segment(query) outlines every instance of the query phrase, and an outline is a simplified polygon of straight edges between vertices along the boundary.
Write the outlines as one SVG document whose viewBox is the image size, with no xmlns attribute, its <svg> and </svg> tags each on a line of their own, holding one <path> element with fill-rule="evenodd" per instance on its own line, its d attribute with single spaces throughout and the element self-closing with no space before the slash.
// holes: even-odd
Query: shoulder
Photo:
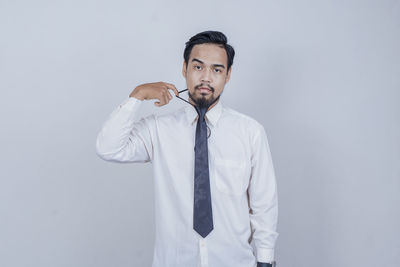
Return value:
<svg viewBox="0 0 400 267">
<path fill-rule="evenodd" d="M 249 133 L 254 133 L 252 134 L 257 135 L 265 131 L 264 126 L 258 121 L 254 118 L 242 112 L 240 112 L 230 107 L 228 107 L 224 106 L 222 116 L 226 119 L 232 120 L 230 121 L 236 123 L 237 123 L 241 126 L 245 127 Z"/>
<path fill-rule="evenodd" d="M 160 123 L 171 123 L 176 122 L 181 120 L 182 116 L 184 116 L 185 112 L 185 107 L 181 107 L 171 111 L 169 111 L 165 113 L 159 114 L 154 114 L 154 120 Z"/>
</svg>

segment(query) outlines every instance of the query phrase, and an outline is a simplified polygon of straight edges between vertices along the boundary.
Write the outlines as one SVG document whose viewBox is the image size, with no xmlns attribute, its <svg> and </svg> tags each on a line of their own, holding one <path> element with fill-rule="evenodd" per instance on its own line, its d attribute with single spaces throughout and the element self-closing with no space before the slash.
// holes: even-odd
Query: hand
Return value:
<svg viewBox="0 0 400 267">
<path fill-rule="evenodd" d="M 159 99 L 154 104 L 159 107 L 164 105 L 168 103 L 172 99 L 172 95 L 171 94 L 168 90 L 169 89 L 173 90 L 178 97 L 179 93 L 176 87 L 172 84 L 164 82 L 156 82 L 154 83 L 150 83 L 142 84 L 136 87 L 129 96 L 137 98 L 141 100 Z"/>
</svg>

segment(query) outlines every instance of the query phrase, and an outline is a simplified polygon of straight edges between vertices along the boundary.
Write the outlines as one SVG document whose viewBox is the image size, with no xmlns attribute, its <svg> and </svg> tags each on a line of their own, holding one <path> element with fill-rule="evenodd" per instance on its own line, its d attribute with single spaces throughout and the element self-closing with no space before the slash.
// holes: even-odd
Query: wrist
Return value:
<svg viewBox="0 0 400 267">
<path fill-rule="evenodd" d="M 274 267 L 276 266 L 276 262 L 274 261 L 269 263 L 261 262 L 257 262 L 257 267 Z"/>
<path fill-rule="evenodd" d="M 139 99 L 139 100 L 143 100 L 146 99 L 144 95 L 142 94 L 140 89 L 137 87 L 136 87 L 133 92 L 129 95 L 129 97 L 133 97 Z"/>
</svg>

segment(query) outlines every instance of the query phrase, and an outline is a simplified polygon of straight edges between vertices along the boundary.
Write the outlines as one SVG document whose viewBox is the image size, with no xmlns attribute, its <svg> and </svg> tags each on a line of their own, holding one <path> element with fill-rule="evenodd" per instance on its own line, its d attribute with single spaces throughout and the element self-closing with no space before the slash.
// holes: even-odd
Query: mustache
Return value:
<svg viewBox="0 0 400 267">
<path fill-rule="evenodd" d="M 195 90 L 196 89 L 203 87 L 210 89 L 211 92 L 214 92 L 214 88 L 210 86 L 204 85 L 200 84 L 202 85 L 199 85 L 195 86 Z"/>
</svg>

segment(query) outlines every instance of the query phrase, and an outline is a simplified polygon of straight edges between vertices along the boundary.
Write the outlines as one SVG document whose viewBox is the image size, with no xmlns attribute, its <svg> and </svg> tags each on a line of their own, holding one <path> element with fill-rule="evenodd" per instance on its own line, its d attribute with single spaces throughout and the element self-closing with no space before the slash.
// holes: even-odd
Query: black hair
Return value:
<svg viewBox="0 0 400 267">
<path fill-rule="evenodd" d="M 186 63 L 186 67 L 187 69 L 189 59 L 192 49 L 194 45 L 207 43 L 216 44 L 225 49 L 227 56 L 227 73 L 233 63 L 235 53 L 234 49 L 231 45 L 227 44 L 227 38 L 222 32 L 216 31 L 204 31 L 197 34 L 190 38 L 188 42 L 184 43 L 186 45 L 183 56 Z"/>
</svg>

